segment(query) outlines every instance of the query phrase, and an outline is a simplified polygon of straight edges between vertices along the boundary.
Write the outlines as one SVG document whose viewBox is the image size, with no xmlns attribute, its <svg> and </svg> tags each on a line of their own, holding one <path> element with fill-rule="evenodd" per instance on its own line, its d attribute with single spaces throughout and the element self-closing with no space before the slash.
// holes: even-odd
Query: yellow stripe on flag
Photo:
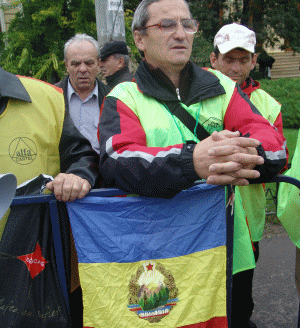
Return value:
<svg viewBox="0 0 300 328">
<path fill-rule="evenodd" d="M 164 259 L 144 261 L 133 263 L 79 263 L 80 280 L 83 289 L 84 311 L 84 326 L 92 327 L 119 328 L 133 328 L 150 327 L 173 328 L 196 323 L 205 322 L 214 317 L 226 317 L 226 246 L 216 248 L 179 257 Z M 159 305 L 155 310 L 147 310 L 151 301 Z M 142 304 L 146 310 L 142 309 L 138 301 L 139 297 L 146 301 Z M 163 305 L 166 292 L 169 296 L 167 303 Z"/>
</svg>

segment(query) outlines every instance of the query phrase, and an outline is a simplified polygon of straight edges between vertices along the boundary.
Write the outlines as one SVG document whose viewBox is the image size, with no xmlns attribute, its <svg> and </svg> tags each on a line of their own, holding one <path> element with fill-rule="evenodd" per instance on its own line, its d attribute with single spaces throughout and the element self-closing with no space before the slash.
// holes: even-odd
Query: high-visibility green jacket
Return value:
<svg viewBox="0 0 300 328">
<path fill-rule="evenodd" d="M 291 184 L 287 183 L 280 183 L 278 192 L 277 215 L 287 232 L 290 238 L 295 245 L 300 249 L 300 193 L 299 188 Z M 300 158 L 300 133 L 299 131 L 295 151 L 291 163 L 291 168 L 283 174 L 287 176 L 300 180 L 300 172 L 299 168 Z"/>
<path fill-rule="evenodd" d="M 237 200 L 242 197 L 241 201 L 246 214 L 247 220 L 249 227 L 252 241 L 258 241 L 262 239 L 265 222 L 265 213 L 266 203 L 265 192 L 262 184 L 252 184 L 252 185 L 241 187 L 236 187 L 235 194 Z M 284 141 L 284 145 L 286 145 L 285 138 L 283 135 L 283 129 L 281 111 L 280 113 L 281 105 L 276 100 L 267 93 L 260 89 L 260 83 L 248 77 L 241 87 L 243 91 L 247 94 L 251 101 L 257 108 L 263 116 L 265 118 L 276 127 L 279 133 L 281 134 Z"/>
<path fill-rule="evenodd" d="M 208 71 L 201 69 L 192 63 L 188 64 L 182 73 L 182 77 L 177 90 L 169 79 L 160 71 L 150 69 L 144 61 L 139 67 L 135 76 L 136 82 L 127 82 L 116 86 L 104 101 L 103 110 L 99 125 L 100 145 L 100 168 L 107 186 L 114 186 L 129 192 L 151 197 L 172 197 L 181 190 L 188 188 L 199 178 L 194 170 L 193 159 L 193 151 L 198 138 L 178 119 L 171 112 L 167 102 L 180 103 L 196 120 L 196 124 L 201 124 L 207 132 L 220 131 L 226 129 L 233 131 L 239 130 L 243 135 L 248 135 L 261 141 L 262 146 L 258 147 L 258 152 L 265 158 L 265 162 L 259 169 L 265 179 L 277 173 L 285 163 L 286 155 L 281 138 L 278 133 L 261 115 L 235 83 L 219 72 L 212 70 Z M 250 269 L 255 266 L 249 233 L 245 220 L 235 220 L 234 251 L 234 272 Z M 257 182 L 264 181 L 257 178 Z M 243 211 L 241 205 L 238 210 Z"/>
</svg>

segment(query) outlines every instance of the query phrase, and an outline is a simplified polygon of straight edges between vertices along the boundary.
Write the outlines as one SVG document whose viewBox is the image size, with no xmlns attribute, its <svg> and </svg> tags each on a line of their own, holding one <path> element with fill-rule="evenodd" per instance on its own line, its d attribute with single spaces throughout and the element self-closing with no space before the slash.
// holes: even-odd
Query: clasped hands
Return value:
<svg viewBox="0 0 300 328">
<path fill-rule="evenodd" d="M 195 148 L 193 154 L 193 161 L 195 170 L 199 177 L 207 180 L 208 184 L 224 185 L 229 184 L 244 186 L 249 184 L 248 179 L 254 179 L 259 177 L 260 173 L 254 169 L 255 166 L 264 164 L 264 160 L 260 155 L 259 157 L 256 148 L 261 144 L 258 140 L 250 138 L 240 137 L 240 131 L 233 132 L 226 130 L 219 132 L 213 132 L 211 136 L 198 143 Z"/>
</svg>

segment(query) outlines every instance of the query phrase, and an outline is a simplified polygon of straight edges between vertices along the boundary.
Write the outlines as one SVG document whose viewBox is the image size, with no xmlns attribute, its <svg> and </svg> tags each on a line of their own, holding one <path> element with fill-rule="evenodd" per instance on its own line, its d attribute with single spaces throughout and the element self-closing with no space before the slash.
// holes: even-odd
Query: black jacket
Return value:
<svg viewBox="0 0 300 328">
<path fill-rule="evenodd" d="M 132 81 L 134 77 L 135 76 L 131 73 L 130 72 L 128 67 L 125 67 L 111 75 L 106 77 L 106 80 L 107 84 L 111 89 L 115 87 L 117 84 L 128 81 Z"/>
</svg>

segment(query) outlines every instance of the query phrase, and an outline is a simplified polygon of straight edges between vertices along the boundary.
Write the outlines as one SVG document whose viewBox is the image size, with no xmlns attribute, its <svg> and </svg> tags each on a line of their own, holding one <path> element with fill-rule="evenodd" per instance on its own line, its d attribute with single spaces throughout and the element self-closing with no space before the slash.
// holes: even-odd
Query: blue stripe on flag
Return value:
<svg viewBox="0 0 300 328">
<path fill-rule="evenodd" d="M 225 245 L 226 241 L 225 196 L 225 189 L 221 187 L 202 184 L 181 192 L 172 199 L 149 198 L 143 197 L 126 197 L 122 198 L 114 197 L 88 197 L 68 204 L 68 209 L 78 255 L 79 263 L 107 263 L 112 262 L 125 263 L 157 259 L 177 257 Z"/>
</svg>

